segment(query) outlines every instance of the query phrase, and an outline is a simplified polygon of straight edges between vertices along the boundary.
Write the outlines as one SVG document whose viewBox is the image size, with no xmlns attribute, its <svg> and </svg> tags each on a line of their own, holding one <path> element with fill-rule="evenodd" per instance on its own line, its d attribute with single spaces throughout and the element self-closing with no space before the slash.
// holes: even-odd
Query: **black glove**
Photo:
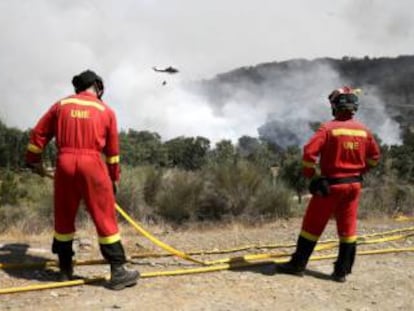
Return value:
<svg viewBox="0 0 414 311">
<path fill-rule="evenodd" d="M 317 195 L 322 196 L 324 197 L 329 195 L 330 191 L 330 186 L 327 178 L 325 177 L 318 177 L 313 179 L 312 179 L 309 185 L 309 192 L 313 195 Z"/>
</svg>

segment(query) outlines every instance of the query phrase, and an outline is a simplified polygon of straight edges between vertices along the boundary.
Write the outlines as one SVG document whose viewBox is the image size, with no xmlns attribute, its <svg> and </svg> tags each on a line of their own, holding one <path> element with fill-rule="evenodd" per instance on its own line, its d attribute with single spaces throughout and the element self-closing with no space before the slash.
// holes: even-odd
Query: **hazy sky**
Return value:
<svg viewBox="0 0 414 311">
<path fill-rule="evenodd" d="M 293 0 L 287 1 L 267 0 L 211 0 L 207 1 L 187 0 L 99 0 L 89 1 L 45 0 L 0 0 L 0 71 L 1 94 L 0 117 L 8 125 L 23 128 L 32 127 L 37 120 L 54 101 L 72 93 L 71 80 L 72 76 L 87 68 L 93 69 L 105 79 L 107 90 L 105 98 L 119 115 L 119 128 L 158 131 L 165 139 L 181 135 L 203 135 L 214 139 L 239 137 L 244 134 L 255 135 L 267 112 L 256 111 L 257 116 L 251 115 L 244 118 L 214 115 L 208 103 L 183 92 L 179 86 L 181 81 L 202 79 L 243 66 L 252 66 L 260 63 L 300 58 L 313 59 L 319 57 L 366 56 L 375 57 L 413 54 L 414 44 L 414 2 L 407 0 L 390 1 L 386 0 Z M 150 67 L 174 65 L 181 70 L 176 76 L 170 76 L 154 73 Z M 164 87 L 160 85 L 164 78 L 169 83 Z"/>
</svg>

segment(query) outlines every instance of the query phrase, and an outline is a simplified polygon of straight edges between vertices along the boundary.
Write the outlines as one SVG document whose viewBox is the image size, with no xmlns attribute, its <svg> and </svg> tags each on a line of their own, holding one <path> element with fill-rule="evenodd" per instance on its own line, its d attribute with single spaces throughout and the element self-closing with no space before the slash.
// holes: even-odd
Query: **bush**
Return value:
<svg viewBox="0 0 414 311">
<path fill-rule="evenodd" d="M 414 211 L 414 186 L 410 185 L 405 185 L 392 184 L 385 186 L 377 186 L 365 189 L 362 194 L 360 204 L 360 217 L 364 218 L 375 215 L 387 215 L 392 216 L 400 214 L 412 214 Z"/>
<path fill-rule="evenodd" d="M 13 226 L 19 227 L 24 232 L 36 233 L 52 227 L 53 204 L 52 181 L 40 177 L 29 173 L 18 174 L 10 172 L 5 174 L 6 178 L 2 182 L 2 199 L 9 198 L 0 205 L 0 219 L 2 219 L 0 227 L 0 231 L 4 231 Z"/>
<path fill-rule="evenodd" d="M 27 192 L 25 188 L 20 186 L 19 179 L 21 178 L 16 174 L 9 170 L 5 170 L 2 174 L 3 177 L 0 181 L 0 207 L 4 205 L 16 205 L 19 200 L 27 195 Z"/>
<path fill-rule="evenodd" d="M 157 213 L 159 215 L 167 220 L 180 224 L 189 219 L 194 219 L 196 210 L 199 204 L 200 194 L 203 188 L 203 181 L 197 173 L 177 170 L 169 170 L 167 174 L 164 175 L 160 189 L 157 194 L 155 201 Z"/>
<path fill-rule="evenodd" d="M 209 169 L 204 172 L 206 182 L 209 184 L 210 191 L 206 194 L 206 198 L 212 202 L 220 202 L 220 210 L 233 216 L 238 216 L 243 213 L 260 187 L 262 182 L 263 177 L 258 169 L 252 164 L 246 161 L 237 161 L 239 162 L 228 164 L 222 164 L 210 167 Z"/>
<path fill-rule="evenodd" d="M 146 176 L 146 167 L 122 167 L 122 172 L 121 179 L 117 195 L 116 196 L 116 200 L 119 205 L 126 212 L 132 216 L 140 218 L 142 214 L 141 210 L 144 202 L 142 198 L 142 190 L 143 186 Z"/>
<path fill-rule="evenodd" d="M 249 217 L 280 218 L 287 218 L 292 216 L 292 207 L 296 204 L 292 199 L 294 195 L 293 191 L 289 190 L 283 182 L 277 180 L 272 183 L 270 179 L 265 180 L 267 181 L 262 182 L 261 186 L 254 197 L 250 204 L 247 212 Z"/>
</svg>

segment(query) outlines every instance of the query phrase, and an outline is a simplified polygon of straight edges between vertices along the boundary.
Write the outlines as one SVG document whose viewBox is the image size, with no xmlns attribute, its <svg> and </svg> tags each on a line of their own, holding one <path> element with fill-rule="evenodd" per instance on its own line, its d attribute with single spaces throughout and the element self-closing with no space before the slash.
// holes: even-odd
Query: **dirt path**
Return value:
<svg viewBox="0 0 414 311">
<path fill-rule="evenodd" d="M 382 255 L 358 256 L 354 271 L 345 284 L 332 282 L 328 277 L 332 270 L 333 260 L 313 261 L 308 266 L 309 270 L 303 278 L 272 273 L 271 265 L 237 271 L 223 271 L 205 274 L 198 274 L 183 276 L 147 278 L 140 280 L 137 286 L 118 292 L 107 290 L 101 284 L 5 295 L 0 295 L 0 310 L 155 310 L 159 311 L 182 310 L 414 310 L 414 252 Z M 294 242 L 299 228 L 300 219 L 263 225 L 253 228 L 234 225 L 218 229 L 197 229 L 175 232 L 151 228 L 155 235 L 165 241 L 183 250 L 206 249 L 223 249 L 246 244 L 270 244 Z M 19 237 L 19 241 L 12 241 L 10 236 L 0 237 L 0 262 L 30 262 L 53 257 L 48 251 L 47 237 L 36 238 L 32 237 Z M 53 274 L 34 270 L 0 271 L 0 288 L 42 283 L 53 278 Z M 141 259 L 133 266 L 142 272 L 181 269 L 195 266 L 181 260 L 170 258 Z M 360 222 L 360 235 L 404 227 L 414 226 L 412 223 L 377 222 Z M 77 259 L 100 258 L 94 240 L 88 241 L 89 234 L 80 232 L 81 245 L 77 245 Z M 403 241 L 361 246 L 358 250 L 364 250 L 394 247 L 414 247 L 414 237 L 409 237 Z M 129 254 L 137 253 L 136 241 L 151 249 L 150 244 L 125 229 L 123 235 Z M 76 267 L 76 273 L 83 276 L 102 275 L 109 271 L 106 265 Z M 281 250 L 257 250 L 203 257 L 208 259 L 238 256 L 249 253 L 275 253 Z M 11 242 L 26 243 L 34 250 L 29 252 L 22 246 L 15 246 L 12 252 L 3 246 Z M 332 223 L 327 229 L 322 239 L 335 237 L 335 230 Z M 335 249 L 326 253 L 335 253 Z M 15 251 L 20 248 L 22 252 Z"/>
</svg>

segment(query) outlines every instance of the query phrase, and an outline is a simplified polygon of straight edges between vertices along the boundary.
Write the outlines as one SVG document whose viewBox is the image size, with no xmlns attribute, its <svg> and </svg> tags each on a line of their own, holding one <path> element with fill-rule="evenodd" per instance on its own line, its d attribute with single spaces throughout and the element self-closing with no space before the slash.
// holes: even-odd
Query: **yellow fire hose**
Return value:
<svg viewBox="0 0 414 311">
<path fill-rule="evenodd" d="M 136 231 L 156 245 L 160 247 L 168 252 L 181 258 L 192 262 L 204 265 L 209 265 L 206 262 L 198 260 L 183 252 L 178 250 L 156 238 L 147 231 L 136 222 L 117 204 L 115 204 L 116 210 L 133 226 Z"/>
<path fill-rule="evenodd" d="M 288 262 L 289 258 L 282 258 L 271 261 L 244 262 L 240 262 L 203 267 L 165 271 L 158 271 L 142 273 L 140 278 L 148 278 L 166 276 L 174 276 L 192 274 L 204 273 L 248 267 L 267 264 Z M 102 277 L 98 277 L 94 278 L 82 279 L 63 282 L 56 282 L 44 284 L 37 284 L 28 286 L 0 289 L 0 294 L 7 294 L 40 290 L 74 286 L 99 282 L 106 280 L 108 278 Z M 357 255 L 371 255 L 406 252 L 414 252 L 414 247 L 408 248 L 392 248 L 357 252 Z M 309 260 L 314 261 L 336 258 L 337 254 L 329 254 L 331 255 L 313 256 Z"/>
</svg>

